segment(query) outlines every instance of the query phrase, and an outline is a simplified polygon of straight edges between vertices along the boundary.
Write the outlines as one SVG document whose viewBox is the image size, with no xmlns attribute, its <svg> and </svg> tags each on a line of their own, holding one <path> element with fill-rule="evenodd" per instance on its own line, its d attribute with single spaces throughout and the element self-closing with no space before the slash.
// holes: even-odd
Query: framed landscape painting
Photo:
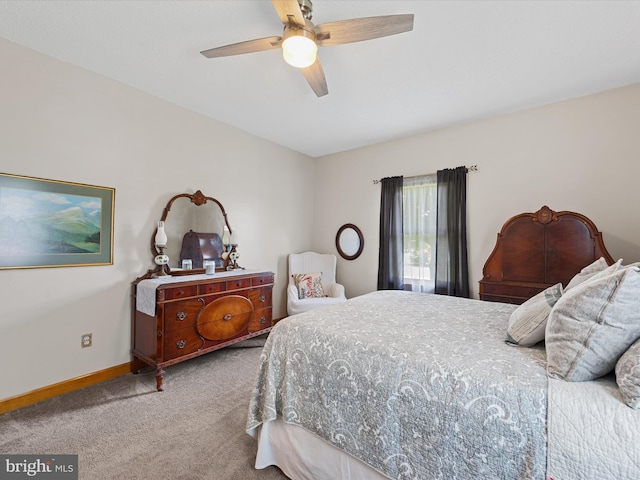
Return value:
<svg viewBox="0 0 640 480">
<path fill-rule="evenodd" d="M 0 269 L 109 265 L 113 264 L 113 228 L 115 189 L 111 188 L 0 173 Z"/>
</svg>

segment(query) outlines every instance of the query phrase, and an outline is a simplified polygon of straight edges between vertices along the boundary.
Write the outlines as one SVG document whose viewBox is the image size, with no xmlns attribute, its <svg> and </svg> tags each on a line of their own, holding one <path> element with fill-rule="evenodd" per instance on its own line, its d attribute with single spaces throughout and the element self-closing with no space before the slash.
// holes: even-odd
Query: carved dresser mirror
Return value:
<svg viewBox="0 0 640 480">
<path fill-rule="evenodd" d="M 216 271 L 224 269 L 224 263 L 223 254 L 231 240 L 222 241 L 226 232 L 231 236 L 232 230 L 228 222 L 227 214 L 221 202 L 212 197 L 206 196 L 199 190 L 192 194 L 179 194 L 170 199 L 163 211 L 160 221 L 164 223 L 164 228 L 166 235 L 166 248 L 161 251 L 156 244 L 155 238 L 157 230 L 151 238 L 151 251 L 154 257 L 162 254 L 168 256 L 168 263 L 164 268 L 165 273 L 174 275 L 184 273 L 192 274 L 204 272 L 204 262 L 209 261 L 214 262 Z M 186 271 L 182 270 L 182 260 L 191 260 L 191 268 Z M 159 265 L 155 270 L 159 271 L 163 268 Z"/>
</svg>

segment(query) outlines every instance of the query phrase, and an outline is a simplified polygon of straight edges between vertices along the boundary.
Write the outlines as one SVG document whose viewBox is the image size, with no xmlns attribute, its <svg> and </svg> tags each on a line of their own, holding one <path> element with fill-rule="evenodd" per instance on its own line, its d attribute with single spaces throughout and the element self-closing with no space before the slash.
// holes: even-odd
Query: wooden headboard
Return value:
<svg viewBox="0 0 640 480">
<path fill-rule="evenodd" d="M 556 212 L 544 205 L 540 210 L 534 213 L 522 213 L 509 219 L 498 234 L 496 245 L 485 263 L 479 293 L 481 300 L 520 304 L 545 289 L 557 283 L 567 284 L 576 273 L 602 256 L 611 265 L 613 260 L 604 245 L 601 233 L 590 219 L 581 214 L 568 211 Z"/>
</svg>

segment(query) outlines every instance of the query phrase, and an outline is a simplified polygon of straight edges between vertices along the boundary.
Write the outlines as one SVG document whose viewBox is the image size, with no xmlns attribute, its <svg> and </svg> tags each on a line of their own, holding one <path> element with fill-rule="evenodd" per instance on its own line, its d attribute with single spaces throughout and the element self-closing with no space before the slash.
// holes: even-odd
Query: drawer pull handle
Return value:
<svg viewBox="0 0 640 480">
<path fill-rule="evenodd" d="M 185 340 L 181 340 L 177 342 L 176 341 L 176 345 L 179 349 L 183 349 L 186 345 L 186 341 Z"/>
<path fill-rule="evenodd" d="M 264 316 L 262 317 L 261 318 L 259 322 L 261 323 L 259 324 L 264 324 L 266 322 L 266 318 Z"/>
<path fill-rule="evenodd" d="M 179 321 L 183 321 L 187 316 L 188 315 L 184 312 L 178 312 L 176 316 Z"/>
<path fill-rule="evenodd" d="M 264 295 L 260 295 L 262 296 L 259 296 L 258 300 L 260 301 L 258 302 L 265 302 L 266 298 Z"/>
<path fill-rule="evenodd" d="M 232 319 L 232 315 L 230 314 L 225 314 L 223 318 L 223 320 L 228 321 Z"/>
</svg>

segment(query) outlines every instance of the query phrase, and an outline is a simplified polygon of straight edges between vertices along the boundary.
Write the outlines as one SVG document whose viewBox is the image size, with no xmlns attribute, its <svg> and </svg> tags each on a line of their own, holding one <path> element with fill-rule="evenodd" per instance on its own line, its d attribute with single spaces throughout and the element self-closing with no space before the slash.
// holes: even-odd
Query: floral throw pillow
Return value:
<svg viewBox="0 0 640 480">
<path fill-rule="evenodd" d="M 314 273 L 293 274 L 294 282 L 298 290 L 298 299 L 325 297 L 321 281 L 321 272 L 316 272 Z"/>
</svg>

